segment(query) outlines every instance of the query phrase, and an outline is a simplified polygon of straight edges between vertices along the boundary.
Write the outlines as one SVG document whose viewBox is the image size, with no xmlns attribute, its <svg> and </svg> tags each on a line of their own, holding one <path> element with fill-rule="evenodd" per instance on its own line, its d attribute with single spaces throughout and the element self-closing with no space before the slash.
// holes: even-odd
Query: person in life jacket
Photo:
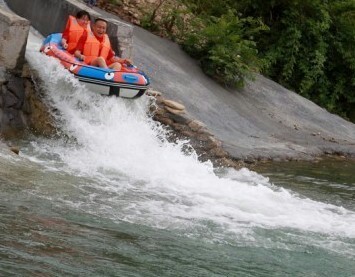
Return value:
<svg viewBox="0 0 355 277">
<path fill-rule="evenodd" d="M 78 42 L 76 52 L 75 50 L 74 56 L 83 61 L 87 64 L 104 68 L 110 68 L 116 70 L 120 70 L 122 67 L 121 63 L 126 63 L 130 64 L 132 62 L 128 59 L 122 59 L 116 56 L 114 51 L 112 50 L 109 38 L 106 33 L 107 25 L 107 21 L 101 18 L 97 18 L 93 24 L 91 32 L 85 32 Z"/>
<path fill-rule="evenodd" d="M 67 21 L 67 23 L 65 29 L 62 34 L 62 41 L 61 41 L 63 48 L 67 50 L 69 53 L 74 54 L 77 44 L 81 37 L 86 31 L 88 32 L 91 30 L 89 22 L 90 22 L 90 15 L 87 11 L 83 10 L 80 10 L 76 15 L 76 17 L 70 15 Z"/>
</svg>

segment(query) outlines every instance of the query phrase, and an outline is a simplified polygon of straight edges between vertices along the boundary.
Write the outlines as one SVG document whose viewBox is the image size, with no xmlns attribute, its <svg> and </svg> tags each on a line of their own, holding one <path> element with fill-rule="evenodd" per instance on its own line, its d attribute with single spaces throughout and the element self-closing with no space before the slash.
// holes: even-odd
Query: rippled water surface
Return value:
<svg viewBox="0 0 355 277">
<path fill-rule="evenodd" d="M 348 208 L 353 211 L 355 210 L 355 161 L 342 158 L 325 158 L 316 162 L 286 162 L 288 163 L 275 162 L 271 164 L 260 165 L 255 169 L 264 176 L 268 176 L 273 183 L 298 192 L 302 194 L 317 200 L 330 203 Z"/>
<path fill-rule="evenodd" d="M 5 154 L 1 155 L 0 169 L 1 223 L 0 276 L 354 276 L 355 242 L 353 230 L 353 195 L 354 182 L 346 177 L 336 186 L 333 179 L 325 179 L 330 168 L 342 171 L 344 162 L 327 165 L 323 170 L 301 169 L 305 164 L 298 164 L 283 168 L 274 165 L 261 170 L 276 186 L 269 184 L 262 177 L 246 170 L 239 172 L 218 171 L 216 175 L 236 182 L 235 187 L 219 188 L 223 193 L 199 193 L 194 190 L 195 196 L 191 199 L 180 198 L 183 193 L 173 188 L 163 193 L 161 186 L 146 192 L 144 181 L 130 183 L 129 179 L 111 175 L 97 178 L 48 168 L 39 162 L 29 161 L 34 155 L 23 158 Z M 314 214 L 301 216 L 295 210 L 295 219 L 291 214 L 284 216 L 288 201 L 292 201 L 294 197 L 300 201 L 292 208 L 301 210 L 314 198 Z M 247 198 L 257 196 L 263 209 L 258 211 L 257 203 Z M 284 194 L 281 198 L 276 194 L 282 194 L 285 187 L 292 197 L 288 200 Z M 30 154 L 33 149 L 24 143 L 22 149 Z M 268 212 L 267 208 L 279 210 L 279 215 Z M 319 221 L 318 217 L 327 218 L 329 222 Z M 294 227 L 293 220 L 299 220 L 298 227 Z M 235 195 L 252 193 L 242 198 Z M 251 187 L 260 192 L 256 195 L 252 192 Z M 333 204 L 343 204 L 344 208 L 338 208 Z M 188 210 L 184 217 L 181 209 Z M 271 200 L 265 195 L 271 192 Z M 232 210 L 228 214 L 228 205 Z"/>
</svg>

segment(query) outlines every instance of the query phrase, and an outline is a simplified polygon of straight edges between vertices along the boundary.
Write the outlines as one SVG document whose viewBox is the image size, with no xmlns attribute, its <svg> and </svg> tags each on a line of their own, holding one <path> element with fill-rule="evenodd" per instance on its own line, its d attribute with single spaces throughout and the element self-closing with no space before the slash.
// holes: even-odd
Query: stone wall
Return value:
<svg viewBox="0 0 355 277">
<path fill-rule="evenodd" d="M 40 97 L 36 91 L 28 66 L 25 62 L 25 52 L 30 25 L 29 21 L 17 15 L 0 5 L 0 136 L 7 138 L 16 137 L 29 128 L 34 130 L 43 134 L 49 134 L 49 130 L 53 130 L 53 124 L 49 124 L 50 118 L 49 110 L 41 101 Z M 38 113 L 41 113 L 41 118 L 37 117 Z"/>
<path fill-rule="evenodd" d="M 27 130 L 44 135 L 49 135 L 53 133 L 54 129 L 54 121 L 50 114 L 50 108 L 44 103 L 40 94 L 37 90 L 33 82 L 34 75 L 31 72 L 27 64 L 25 64 L 21 72 L 12 73 L 4 70 L 4 68 L 0 68 L 0 136 L 7 139 L 21 136 L 23 132 Z"/>
<path fill-rule="evenodd" d="M 68 15 L 75 15 L 78 11 L 83 9 L 88 11 L 91 15 L 93 20 L 101 15 L 91 9 L 81 2 L 73 0 L 30 0 L 6 0 L 7 5 L 17 14 L 29 20 L 30 20 L 32 26 L 39 31 L 42 35 L 46 36 L 52 33 L 61 32 L 64 28 Z M 110 38 L 114 50 L 123 57 L 128 58 L 132 57 L 133 33 L 133 26 L 127 23 L 121 21 L 110 19 L 107 32 Z"/>
<path fill-rule="evenodd" d="M 15 130 L 22 130 L 25 124 L 21 112 L 24 101 L 24 95 L 23 90 L 18 88 L 23 85 L 22 80 L 14 76 L 18 75 L 22 68 L 24 63 L 24 57 L 30 23 L 25 19 L 20 17 L 15 14 L 0 7 L 0 133 L 6 135 L 11 133 Z"/>
<path fill-rule="evenodd" d="M 30 25 L 29 21 L 15 14 L 0 8 L 0 66 L 4 67 L 7 70 L 12 70 L 21 69 L 23 65 L 24 61 L 24 57 Z"/>
</svg>

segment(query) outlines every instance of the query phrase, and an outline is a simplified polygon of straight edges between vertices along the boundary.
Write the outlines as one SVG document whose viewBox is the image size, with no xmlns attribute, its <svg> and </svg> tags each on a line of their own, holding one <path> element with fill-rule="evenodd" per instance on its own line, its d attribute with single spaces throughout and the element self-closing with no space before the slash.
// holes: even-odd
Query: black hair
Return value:
<svg viewBox="0 0 355 277">
<path fill-rule="evenodd" d="M 108 24 L 108 21 L 102 18 L 96 18 L 94 22 L 97 23 L 95 22 L 101 21 L 106 22 L 104 23 Z"/>
<path fill-rule="evenodd" d="M 91 19 L 90 15 L 87 11 L 83 10 L 80 10 L 78 13 L 77 11 L 76 18 L 78 18 L 78 19 L 83 17 L 86 16 L 87 16 L 90 21 Z"/>
</svg>

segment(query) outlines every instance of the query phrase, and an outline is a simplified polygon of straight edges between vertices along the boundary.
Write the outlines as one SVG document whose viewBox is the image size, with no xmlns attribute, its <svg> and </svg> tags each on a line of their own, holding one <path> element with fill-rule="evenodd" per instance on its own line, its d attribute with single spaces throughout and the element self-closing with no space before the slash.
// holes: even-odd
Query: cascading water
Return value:
<svg viewBox="0 0 355 277">
<path fill-rule="evenodd" d="M 169 246 L 174 254 L 159 252 L 156 260 L 171 261 L 166 255 L 170 255 L 176 264 L 169 265 L 176 270 L 171 276 L 180 276 L 176 272 L 179 267 L 189 270 L 183 257 L 176 254 L 180 251 L 186 255 L 196 249 L 210 249 L 211 256 L 206 255 L 190 263 L 197 266 L 199 270 L 184 272 L 181 276 L 210 276 L 221 274 L 227 276 L 263 276 L 263 270 L 252 266 L 247 270 L 245 265 L 237 266 L 238 258 L 234 261 L 229 255 L 248 257 L 253 254 L 257 264 L 265 261 L 256 252 L 269 256 L 268 248 L 281 263 L 287 263 L 286 252 L 291 260 L 300 253 L 307 255 L 313 251 L 326 256 L 326 261 L 340 258 L 355 260 L 355 213 L 344 208 L 311 200 L 291 191 L 275 186 L 266 178 L 246 169 L 236 171 L 231 169 L 219 170 L 213 168 L 210 162 L 200 163 L 193 151 L 185 152 L 187 142 L 170 143 L 165 139 L 166 131 L 148 115 L 148 97 L 143 97 L 135 101 L 101 96 L 87 90 L 54 60 L 38 52 L 42 40 L 31 33 L 26 54 L 31 66 L 37 70 L 44 81 L 45 98 L 56 110 L 54 114 L 61 135 L 53 139 L 37 138 L 23 143 L 21 162 L 27 161 L 42 175 L 51 177 L 31 177 L 31 185 L 27 193 L 51 203 L 56 209 L 68 210 L 72 213 L 94 218 L 96 223 L 87 223 L 96 226 L 97 220 L 123 226 L 138 236 L 127 224 L 144 230 L 140 235 L 150 233 L 149 237 L 154 238 L 155 231 L 162 240 L 179 241 Z M 211 263 L 211 259 L 220 258 L 219 253 L 237 267 L 226 265 L 228 271 L 223 271 L 218 265 Z M 169 272 L 164 266 L 155 273 L 147 269 L 143 272 L 121 271 L 144 276 L 159 276 L 158 272 Z M 282 275 L 297 276 L 297 269 L 284 270 Z M 264 272 L 274 272 L 278 266 L 271 267 Z M 240 249 L 249 249 L 248 255 Z M 354 268 L 348 264 L 348 272 Z M 219 268 L 214 273 L 213 268 Z"/>
</svg>

